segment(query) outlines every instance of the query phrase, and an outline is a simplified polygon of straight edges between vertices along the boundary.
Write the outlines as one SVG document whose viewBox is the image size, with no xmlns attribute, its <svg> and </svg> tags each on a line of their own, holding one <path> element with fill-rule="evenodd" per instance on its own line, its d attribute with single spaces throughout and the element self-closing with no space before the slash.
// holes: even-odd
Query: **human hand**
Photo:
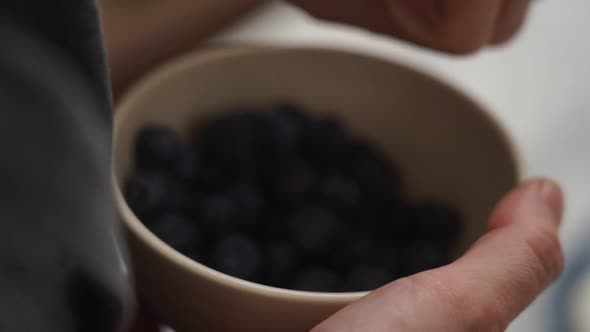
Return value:
<svg viewBox="0 0 590 332">
<path fill-rule="evenodd" d="M 557 230 L 560 223 L 563 205 L 561 191 L 557 185 L 547 180 L 535 180 L 524 183 L 506 196 L 498 205 L 490 218 L 488 232 L 472 246 L 465 255 L 452 264 L 395 281 L 369 294 L 360 300 L 346 307 L 316 327 L 312 332 L 354 332 L 359 331 L 384 332 L 394 331 L 413 332 L 446 331 L 459 332 L 482 331 L 503 331 L 522 310 L 557 277 L 562 268 L 563 260 Z"/>
<path fill-rule="evenodd" d="M 517 32 L 524 21 L 531 0 L 345 0 L 289 0 L 294 4 L 298 5 L 312 14 L 321 18 L 347 23 L 367 28 L 374 31 L 387 34 L 425 46 L 452 53 L 471 53 L 486 45 L 502 43 L 509 39 Z"/>
</svg>

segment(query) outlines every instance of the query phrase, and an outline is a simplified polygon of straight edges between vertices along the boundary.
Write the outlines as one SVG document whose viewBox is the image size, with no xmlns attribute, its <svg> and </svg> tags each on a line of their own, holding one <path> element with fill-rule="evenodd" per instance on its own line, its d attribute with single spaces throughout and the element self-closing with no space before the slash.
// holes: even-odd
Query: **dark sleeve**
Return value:
<svg viewBox="0 0 590 332">
<path fill-rule="evenodd" d="M 8 24 L 13 23 L 28 31 L 31 36 L 48 44 L 62 52 L 61 57 L 72 64 L 90 86 L 100 107 L 99 111 L 104 120 L 110 121 L 111 115 L 111 96 L 106 67 L 105 55 L 101 37 L 100 23 L 96 3 L 91 0 L 1 0 L 0 5 L 0 20 Z M 10 47 L 10 44 L 4 43 L 2 47 Z M 43 54 L 38 54 L 39 59 L 43 59 Z"/>
<path fill-rule="evenodd" d="M 131 304 L 124 248 L 120 242 L 110 188 L 110 173 L 111 105 L 95 6 L 92 1 L 11 1 L 4 0 L 0 6 L 7 6 L 0 16 L 0 169 L 0 331 L 89 332 L 112 332 L 119 328 Z"/>
</svg>

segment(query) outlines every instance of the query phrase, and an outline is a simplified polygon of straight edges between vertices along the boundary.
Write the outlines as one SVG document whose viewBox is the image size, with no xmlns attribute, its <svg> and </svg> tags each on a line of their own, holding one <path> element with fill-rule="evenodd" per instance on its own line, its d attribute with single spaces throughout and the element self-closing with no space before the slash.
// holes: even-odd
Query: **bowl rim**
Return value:
<svg viewBox="0 0 590 332">
<path fill-rule="evenodd" d="M 458 97 L 478 111 L 497 134 L 500 142 L 507 148 L 513 165 L 517 182 L 522 178 L 523 170 L 521 156 L 518 152 L 514 140 L 496 117 L 485 107 L 470 96 L 439 76 L 425 71 L 399 59 L 386 58 L 346 49 L 312 46 L 297 46 L 293 47 L 244 45 L 233 46 L 223 45 L 217 45 L 208 49 L 202 49 L 179 56 L 147 73 L 125 92 L 115 108 L 113 133 L 112 182 L 114 190 L 115 202 L 126 229 L 161 256 L 191 274 L 198 275 L 207 280 L 241 292 L 254 293 L 265 296 L 298 301 L 307 301 L 327 303 L 340 303 L 356 301 L 371 291 L 357 292 L 313 292 L 293 290 L 265 285 L 241 279 L 225 274 L 189 258 L 169 246 L 148 230 L 126 203 L 116 178 L 116 143 L 121 125 L 126 119 L 132 106 L 138 102 L 147 93 L 187 69 L 205 65 L 224 59 L 262 54 L 305 53 L 326 53 L 335 55 L 342 54 L 380 62 L 385 65 L 400 67 L 410 72 L 419 79 L 428 81 Z"/>
</svg>

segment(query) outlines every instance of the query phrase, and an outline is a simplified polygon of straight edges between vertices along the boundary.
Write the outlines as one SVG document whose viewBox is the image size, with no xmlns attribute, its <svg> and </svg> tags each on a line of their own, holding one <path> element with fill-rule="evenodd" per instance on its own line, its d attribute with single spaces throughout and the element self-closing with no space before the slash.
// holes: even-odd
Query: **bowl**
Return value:
<svg viewBox="0 0 590 332">
<path fill-rule="evenodd" d="M 134 169 L 133 146 L 135 135 L 142 126 L 155 123 L 174 128 L 182 135 L 188 135 L 195 124 L 228 107 L 248 103 L 263 104 L 279 100 L 293 100 L 315 113 L 334 114 L 356 133 L 372 140 L 398 163 L 403 175 L 408 196 L 418 199 L 443 199 L 458 208 L 465 219 L 465 231 L 453 251 L 458 257 L 486 230 L 487 216 L 501 196 L 518 183 L 520 171 L 517 155 L 508 136 L 486 110 L 468 97 L 442 81 L 415 69 L 390 61 L 342 50 L 307 48 L 240 47 L 215 49 L 186 55 L 156 70 L 142 80 L 123 97 L 116 110 L 114 136 L 114 181 L 116 200 L 127 234 L 138 291 L 149 306 L 163 321 L 180 331 L 306 331 L 344 306 L 364 296 L 365 292 L 347 293 L 303 292 L 266 286 L 238 279 L 216 271 L 184 256 L 161 241 L 146 228 L 125 203 L 120 187 L 124 180 Z"/>
</svg>

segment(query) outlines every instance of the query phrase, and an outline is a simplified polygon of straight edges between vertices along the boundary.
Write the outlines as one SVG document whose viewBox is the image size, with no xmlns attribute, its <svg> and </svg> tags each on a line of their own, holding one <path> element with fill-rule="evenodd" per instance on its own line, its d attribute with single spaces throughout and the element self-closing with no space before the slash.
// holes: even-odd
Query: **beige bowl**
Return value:
<svg viewBox="0 0 590 332">
<path fill-rule="evenodd" d="M 189 127 L 228 106 L 246 103 L 265 103 L 285 99 L 294 100 L 316 112 L 335 112 L 350 127 L 359 134 L 371 138 L 400 164 L 407 186 L 408 194 L 418 198 L 439 198 L 449 201 L 460 209 L 467 221 L 466 232 L 456 248 L 457 255 L 465 250 L 485 229 L 486 217 L 499 198 L 518 182 L 519 173 L 518 164 L 511 144 L 506 135 L 481 107 L 459 92 L 432 77 L 400 65 L 366 56 L 336 50 L 306 49 L 239 48 L 217 50 L 188 55 L 158 70 L 138 84 L 121 102 L 115 117 L 114 163 L 117 203 L 126 228 L 139 292 L 158 315 L 179 331 L 306 331 L 345 305 L 361 297 L 366 293 L 317 293 L 293 291 L 265 286 L 230 277 L 193 261 L 172 249 L 148 231 L 131 211 L 122 196 L 118 186 L 133 169 L 132 148 L 135 134 L 145 123 L 158 123 L 174 127 L 181 133 L 188 134 Z"/>
</svg>

